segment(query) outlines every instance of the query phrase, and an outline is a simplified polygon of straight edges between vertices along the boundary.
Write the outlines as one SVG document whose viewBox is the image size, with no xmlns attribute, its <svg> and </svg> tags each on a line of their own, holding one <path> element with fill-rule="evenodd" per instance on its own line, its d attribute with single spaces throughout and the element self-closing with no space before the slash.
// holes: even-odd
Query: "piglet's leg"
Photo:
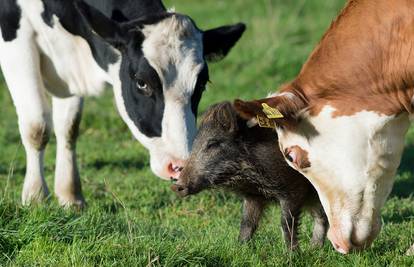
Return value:
<svg viewBox="0 0 414 267">
<path fill-rule="evenodd" d="M 281 201 L 280 203 L 282 212 L 281 217 L 281 224 L 285 242 L 289 250 L 294 250 L 298 248 L 298 243 L 297 236 L 300 214 L 301 213 L 300 208 L 296 206 L 292 206 L 290 201 Z"/>
<path fill-rule="evenodd" d="M 260 198 L 246 197 L 243 204 L 243 214 L 240 229 L 239 241 L 244 242 L 249 241 L 252 237 L 258 226 L 261 216 L 266 204 L 265 200 Z"/>
<path fill-rule="evenodd" d="M 314 222 L 313 233 L 311 242 L 313 246 L 322 247 L 326 237 L 326 235 L 328 228 L 329 223 L 325 213 L 321 205 L 319 204 L 311 209 L 311 214 L 314 220 Z"/>
</svg>

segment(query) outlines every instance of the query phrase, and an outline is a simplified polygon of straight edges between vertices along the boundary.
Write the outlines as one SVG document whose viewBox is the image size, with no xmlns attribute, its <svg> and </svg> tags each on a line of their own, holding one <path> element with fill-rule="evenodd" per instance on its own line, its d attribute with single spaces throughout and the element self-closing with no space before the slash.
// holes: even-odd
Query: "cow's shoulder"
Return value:
<svg viewBox="0 0 414 267">
<path fill-rule="evenodd" d="M 21 17 L 21 10 L 17 3 L 17 0 L 1 0 L 0 3 L 1 6 L 0 11 L 0 27 L 3 40 L 10 41 L 14 40 L 17 36 L 17 30 L 19 29 L 19 25 Z"/>
<path fill-rule="evenodd" d="M 127 0 L 121 1 L 99 0 L 83 0 L 97 9 L 108 17 L 117 21 L 132 20 L 144 17 L 149 14 L 153 14 L 162 13 L 166 10 L 163 4 L 160 0 Z"/>
<path fill-rule="evenodd" d="M 89 25 L 82 18 L 73 1 L 42 0 L 45 9 L 41 15 L 44 22 L 53 29 L 56 17 L 64 29 L 75 36 L 79 36 L 86 40 L 92 51 L 93 57 L 102 69 L 107 70 L 109 65 L 118 61 L 118 56 L 110 46 L 110 45 L 92 32 Z"/>
</svg>

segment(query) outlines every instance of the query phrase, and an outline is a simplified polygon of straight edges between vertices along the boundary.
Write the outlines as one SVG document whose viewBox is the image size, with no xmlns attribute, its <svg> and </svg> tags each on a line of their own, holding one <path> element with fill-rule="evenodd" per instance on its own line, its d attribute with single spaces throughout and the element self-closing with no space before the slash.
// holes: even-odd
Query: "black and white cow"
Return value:
<svg viewBox="0 0 414 267">
<path fill-rule="evenodd" d="M 18 114 L 19 127 L 27 158 L 27 166 L 22 198 L 24 204 L 43 199 L 49 194 L 43 172 L 43 153 L 48 140 L 52 122 L 57 141 L 57 150 L 55 180 L 55 192 L 62 205 L 84 205 L 76 159 L 75 149 L 84 96 L 100 94 L 106 83 L 112 84 L 119 113 L 134 135 L 150 151 L 152 171 L 162 178 L 176 177 L 179 173 L 181 162 L 188 156 L 196 130 L 195 119 L 198 104 L 209 77 L 206 59 L 224 57 L 244 33 L 245 28 L 243 24 L 222 27 L 202 32 L 189 17 L 178 13 L 167 11 L 159 0 L 0 0 L 0 64 Z M 47 102 L 47 93 L 52 96 L 53 115 Z"/>
</svg>

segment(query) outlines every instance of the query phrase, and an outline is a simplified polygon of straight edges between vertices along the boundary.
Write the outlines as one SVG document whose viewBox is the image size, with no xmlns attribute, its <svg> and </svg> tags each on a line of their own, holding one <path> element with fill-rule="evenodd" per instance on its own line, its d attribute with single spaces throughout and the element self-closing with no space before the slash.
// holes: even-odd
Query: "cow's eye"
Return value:
<svg viewBox="0 0 414 267">
<path fill-rule="evenodd" d="M 137 89 L 138 89 L 140 93 L 144 94 L 146 96 L 150 96 L 152 95 L 152 91 L 149 86 L 144 80 L 140 79 L 138 79 L 136 83 Z"/>
<path fill-rule="evenodd" d="M 293 162 L 293 159 L 291 155 L 289 153 L 288 155 L 287 153 L 286 158 L 289 162 Z"/>
<path fill-rule="evenodd" d="M 292 150 L 291 152 L 289 149 L 285 149 L 284 153 L 285 157 L 289 162 L 293 163 L 294 161 Z"/>
</svg>

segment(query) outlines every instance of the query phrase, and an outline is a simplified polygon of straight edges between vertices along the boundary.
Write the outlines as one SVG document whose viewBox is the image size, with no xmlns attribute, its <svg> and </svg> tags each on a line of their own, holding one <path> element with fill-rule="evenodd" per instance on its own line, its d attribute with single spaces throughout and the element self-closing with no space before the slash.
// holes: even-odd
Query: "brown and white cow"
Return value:
<svg viewBox="0 0 414 267">
<path fill-rule="evenodd" d="M 336 250 L 345 254 L 352 249 L 361 249 L 369 246 L 377 236 L 381 228 L 380 211 L 391 190 L 403 150 L 405 136 L 413 113 L 414 75 L 414 0 L 354 0 L 348 2 L 346 7 L 324 36 L 305 64 L 296 79 L 282 88 L 279 93 L 269 98 L 250 102 L 236 101 L 235 106 L 244 117 L 254 119 L 256 115 L 264 116 L 261 103 L 265 103 L 280 110 L 284 118 L 275 120 L 280 148 L 289 164 L 308 178 L 317 190 L 329 219 L 330 225 L 328 236 Z"/>
</svg>

